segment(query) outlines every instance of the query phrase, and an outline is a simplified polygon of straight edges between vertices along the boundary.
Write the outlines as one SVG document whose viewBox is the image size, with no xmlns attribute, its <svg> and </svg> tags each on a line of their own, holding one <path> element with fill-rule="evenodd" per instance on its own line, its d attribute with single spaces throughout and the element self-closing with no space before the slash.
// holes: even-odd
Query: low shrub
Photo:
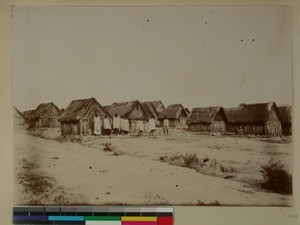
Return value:
<svg viewBox="0 0 300 225">
<path fill-rule="evenodd" d="M 262 169 L 260 170 L 261 174 L 263 177 L 263 179 L 260 184 L 261 187 L 267 190 L 269 190 L 282 194 L 291 194 L 292 192 L 292 176 L 289 172 L 284 169 L 283 164 L 279 161 L 275 161 L 271 159 L 268 163 L 269 164 L 263 165 L 261 167 Z"/>
<path fill-rule="evenodd" d="M 183 163 L 184 161 L 183 167 L 194 168 L 198 165 L 200 160 L 199 159 L 197 155 L 198 154 L 186 154 L 188 155 L 184 155 L 183 158 Z"/>
<path fill-rule="evenodd" d="M 105 151 L 112 152 L 113 150 L 112 144 L 110 143 L 103 143 L 102 145 L 104 146 L 103 150 Z"/>
</svg>

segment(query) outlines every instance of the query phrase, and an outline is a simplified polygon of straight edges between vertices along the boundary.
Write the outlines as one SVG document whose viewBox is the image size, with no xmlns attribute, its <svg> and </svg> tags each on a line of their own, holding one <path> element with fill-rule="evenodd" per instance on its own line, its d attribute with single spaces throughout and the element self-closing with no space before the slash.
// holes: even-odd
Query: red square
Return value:
<svg viewBox="0 0 300 225">
<path fill-rule="evenodd" d="M 173 217 L 159 217 L 157 218 L 158 224 L 159 225 L 173 225 Z"/>
</svg>

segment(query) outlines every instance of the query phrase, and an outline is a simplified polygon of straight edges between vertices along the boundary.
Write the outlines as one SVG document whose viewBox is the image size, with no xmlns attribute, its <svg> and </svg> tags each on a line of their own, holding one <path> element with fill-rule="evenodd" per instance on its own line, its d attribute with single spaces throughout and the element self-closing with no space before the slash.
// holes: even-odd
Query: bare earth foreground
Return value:
<svg viewBox="0 0 300 225">
<path fill-rule="evenodd" d="M 58 129 L 41 130 L 38 137 L 25 130 L 15 130 L 14 142 L 15 168 L 15 205 L 22 205 L 237 205 L 292 206 L 292 196 L 271 193 L 259 188 L 257 182 L 262 178 L 259 171 L 261 165 L 266 164 L 270 158 L 280 159 L 287 169 L 291 172 L 292 158 L 292 142 L 275 139 L 222 136 L 213 136 L 189 132 L 182 130 L 172 130 L 169 136 L 157 135 L 153 137 L 144 136 L 138 137 L 113 136 L 112 138 L 91 136 L 83 138 L 82 143 L 64 142 L 53 140 L 61 134 Z M 207 159 L 207 164 L 201 172 L 189 168 L 172 165 L 169 159 L 175 156 L 195 153 L 201 159 Z M 103 143 L 110 143 L 113 151 L 104 151 Z"/>
</svg>

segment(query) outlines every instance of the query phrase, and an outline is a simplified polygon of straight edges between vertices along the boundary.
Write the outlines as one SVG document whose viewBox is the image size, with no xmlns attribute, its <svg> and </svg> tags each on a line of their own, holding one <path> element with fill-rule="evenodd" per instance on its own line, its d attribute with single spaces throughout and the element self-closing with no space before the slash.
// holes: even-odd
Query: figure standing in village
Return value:
<svg viewBox="0 0 300 225">
<path fill-rule="evenodd" d="M 119 116 L 117 115 L 119 114 L 115 114 L 114 118 L 113 119 L 113 130 L 114 134 L 119 134 L 120 130 L 121 120 Z"/>
<path fill-rule="evenodd" d="M 165 115 L 163 122 L 163 127 L 164 135 L 168 135 L 169 133 L 169 121 Z"/>
<path fill-rule="evenodd" d="M 110 135 L 111 133 L 111 126 L 109 118 L 108 118 L 106 114 L 103 120 L 104 126 L 104 130 L 106 135 Z"/>
<path fill-rule="evenodd" d="M 121 125 L 120 127 L 122 134 L 128 134 L 129 132 L 129 120 L 127 119 L 122 115 L 121 116 Z"/>
<path fill-rule="evenodd" d="M 142 134 L 144 125 L 142 120 L 140 119 L 139 118 L 136 125 L 137 135 L 137 136 L 141 136 Z"/>
<path fill-rule="evenodd" d="M 121 134 L 124 134 L 124 124 L 125 126 L 124 121 L 124 117 L 122 114 L 120 117 L 120 130 Z"/>
<path fill-rule="evenodd" d="M 128 119 L 124 117 L 124 134 L 126 134 L 126 136 L 129 132 L 129 120 Z"/>
<path fill-rule="evenodd" d="M 94 134 L 97 135 L 101 135 L 101 123 L 100 118 L 97 113 L 98 112 L 95 112 L 94 123 Z"/>
<path fill-rule="evenodd" d="M 155 119 L 154 118 L 150 118 L 149 121 L 149 133 L 150 135 L 154 135 L 154 132 L 156 128 L 155 125 Z"/>
</svg>

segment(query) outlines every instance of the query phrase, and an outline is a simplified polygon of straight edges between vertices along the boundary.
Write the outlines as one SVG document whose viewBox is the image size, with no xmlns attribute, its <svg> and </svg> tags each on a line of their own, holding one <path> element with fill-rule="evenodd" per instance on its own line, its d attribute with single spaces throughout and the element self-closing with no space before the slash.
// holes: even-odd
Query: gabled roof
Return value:
<svg viewBox="0 0 300 225">
<path fill-rule="evenodd" d="M 56 108 L 56 109 L 59 114 L 60 111 L 58 107 L 52 102 L 48 102 L 50 103 L 43 103 L 39 105 L 38 106 L 35 111 L 33 115 L 33 118 L 31 119 L 35 119 L 38 118 L 43 115 L 43 113 L 47 111 L 51 106 L 55 106 L 53 107 Z"/>
<path fill-rule="evenodd" d="M 228 122 L 233 123 L 263 123 L 267 121 L 269 117 L 269 113 L 271 112 L 272 108 L 274 109 L 279 119 L 280 120 L 281 120 L 278 108 L 274 102 L 270 102 L 268 103 L 247 104 L 240 104 L 238 107 L 234 108 L 228 108 L 224 109 Z"/>
<path fill-rule="evenodd" d="M 62 114 L 59 119 L 61 122 L 65 122 L 78 121 L 83 117 L 88 110 L 90 106 L 94 103 L 98 105 L 102 111 L 105 116 L 106 114 L 109 118 L 110 116 L 110 115 L 107 111 L 107 110 L 103 108 L 95 98 L 91 98 L 87 99 L 73 100 Z"/>
<path fill-rule="evenodd" d="M 189 124 L 200 123 L 212 123 L 219 112 L 221 112 L 224 116 L 225 122 L 226 120 L 226 119 L 223 108 L 218 106 L 219 107 L 209 107 L 193 108 L 192 112 L 189 115 L 187 119 L 187 123 Z"/>
<path fill-rule="evenodd" d="M 15 112 L 16 112 L 22 117 L 25 119 L 24 115 L 14 106 L 13 109 L 14 107 Z"/>
<path fill-rule="evenodd" d="M 121 115 L 130 120 L 142 119 L 143 120 L 148 120 L 147 114 L 143 108 L 141 104 L 137 99 L 136 101 L 132 101 L 123 103 L 114 103 L 111 105 L 105 107 L 110 114 L 112 116 L 116 115 L 115 114 Z"/>
<path fill-rule="evenodd" d="M 26 120 L 30 120 L 34 117 L 35 111 L 36 110 L 28 110 L 23 113 L 23 114 Z"/>
<path fill-rule="evenodd" d="M 156 110 L 158 114 L 164 109 L 165 109 L 165 107 L 161 101 L 159 100 L 157 101 L 151 101 L 151 103 Z"/>
<path fill-rule="evenodd" d="M 184 107 L 180 104 L 173 104 L 171 105 L 170 105 L 160 113 L 158 118 L 161 119 L 165 118 L 165 117 L 169 119 L 178 119 L 182 113 L 183 114 L 186 116 L 188 116 L 188 115 Z"/>
<path fill-rule="evenodd" d="M 278 107 L 281 117 L 282 121 L 282 123 L 292 123 L 292 107 L 290 106 L 282 106 Z"/>
<path fill-rule="evenodd" d="M 141 105 L 149 121 L 150 118 L 155 118 L 155 116 L 157 116 L 154 110 L 155 110 L 151 104 L 152 103 L 142 102 L 141 101 Z"/>
<path fill-rule="evenodd" d="M 153 102 L 149 101 L 145 102 L 141 102 L 142 105 L 145 104 L 151 112 L 152 114 L 153 115 L 157 117 L 158 117 L 159 113 L 156 109 L 154 105 L 153 106 Z"/>
</svg>

